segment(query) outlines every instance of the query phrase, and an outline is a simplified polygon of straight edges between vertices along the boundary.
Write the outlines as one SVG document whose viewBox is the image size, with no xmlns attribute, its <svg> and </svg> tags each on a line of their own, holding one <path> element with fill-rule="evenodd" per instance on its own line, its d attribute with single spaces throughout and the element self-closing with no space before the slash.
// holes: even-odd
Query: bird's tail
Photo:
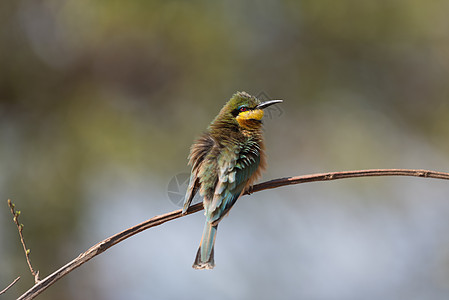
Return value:
<svg viewBox="0 0 449 300">
<path fill-rule="evenodd" d="M 196 269 L 213 269 L 215 265 L 214 260 L 214 246 L 217 229 L 218 225 L 213 225 L 207 221 L 204 227 L 202 238 L 194 263 L 192 267 Z"/>
</svg>

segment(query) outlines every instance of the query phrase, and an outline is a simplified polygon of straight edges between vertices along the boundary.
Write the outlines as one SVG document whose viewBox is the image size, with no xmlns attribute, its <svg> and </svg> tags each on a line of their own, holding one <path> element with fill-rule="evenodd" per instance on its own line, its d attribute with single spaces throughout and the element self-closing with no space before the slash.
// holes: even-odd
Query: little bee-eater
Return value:
<svg viewBox="0 0 449 300">
<path fill-rule="evenodd" d="M 212 269 L 214 265 L 214 245 L 218 224 L 229 211 L 240 196 L 260 175 L 266 164 L 265 159 L 262 129 L 262 120 L 264 113 L 264 109 L 283 100 L 272 100 L 261 103 L 257 98 L 244 92 L 237 92 L 224 106 L 205 132 L 191 147 L 188 164 L 192 167 L 189 186 L 185 196 L 183 213 L 187 212 L 191 202 L 198 190 L 203 199 L 206 221 L 200 245 L 193 265 L 194 269 Z"/>
</svg>

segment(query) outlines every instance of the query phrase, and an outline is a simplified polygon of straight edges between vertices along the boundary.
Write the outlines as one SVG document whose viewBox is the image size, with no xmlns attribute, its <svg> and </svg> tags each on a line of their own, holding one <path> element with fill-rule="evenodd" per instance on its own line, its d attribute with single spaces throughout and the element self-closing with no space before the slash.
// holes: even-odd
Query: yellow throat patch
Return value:
<svg viewBox="0 0 449 300">
<path fill-rule="evenodd" d="M 240 126 L 245 127 L 251 127 L 250 124 L 252 122 L 247 122 L 251 120 L 256 120 L 260 121 L 263 117 L 264 115 L 264 111 L 261 109 L 253 109 L 255 110 L 251 110 L 239 113 L 239 114 L 236 118 L 236 119 L 240 125 Z"/>
</svg>

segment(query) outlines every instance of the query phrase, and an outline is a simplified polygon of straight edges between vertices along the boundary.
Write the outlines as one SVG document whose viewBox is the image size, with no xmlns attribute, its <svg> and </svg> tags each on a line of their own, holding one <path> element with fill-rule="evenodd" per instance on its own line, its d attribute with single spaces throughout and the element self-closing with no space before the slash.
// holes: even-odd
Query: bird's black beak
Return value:
<svg viewBox="0 0 449 300">
<path fill-rule="evenodd" d="M 284 101 L 282 100 L 268 100 L 270 101 L 266 101 L 258 105 L 256 108 L 260 109 L 264 109 L 274 104 L 280 103 Z"/>
</svg>

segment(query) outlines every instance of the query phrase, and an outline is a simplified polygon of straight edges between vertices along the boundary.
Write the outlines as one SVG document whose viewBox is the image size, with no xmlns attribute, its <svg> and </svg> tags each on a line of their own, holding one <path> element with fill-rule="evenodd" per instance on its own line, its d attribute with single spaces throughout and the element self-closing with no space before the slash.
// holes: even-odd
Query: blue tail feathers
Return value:
<svg viewBox="0 0 449 300">
<path fill-rule="evenodd" d="M 200 245 L 194 263 L 192 267 L 196 269 L 213 269 L 215 265 L 214 260 L 214 246 L 217 229 L 218 225 L 213 225 L 207 221 L 204 227 L 203 234 Z"/>
</svg>

